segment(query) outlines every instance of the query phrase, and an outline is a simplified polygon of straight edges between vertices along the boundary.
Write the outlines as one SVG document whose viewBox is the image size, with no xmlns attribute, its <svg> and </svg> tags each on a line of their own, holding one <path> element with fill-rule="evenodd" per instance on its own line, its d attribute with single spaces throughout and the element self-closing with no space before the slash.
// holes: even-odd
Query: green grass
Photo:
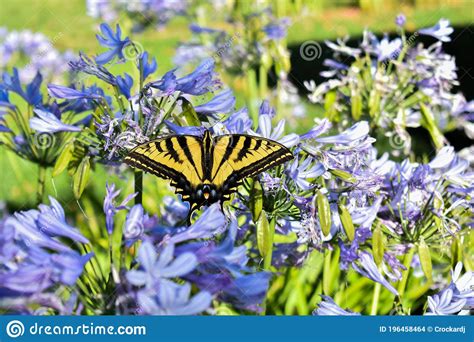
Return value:
<svg viewBox="0 0 474 342">
<path fill-rule="evenodd" d="M 474 20 L 474 12 L 472 8 L 472 2 L 466 1 L 439 1 L 430 6 L 418 7 L 405 6 L 393 1 L 378 2 L 380 7 L 371 11 L 363 11 L 357 7 L 321 8 L 315 8 L 306 10 L 302 17 L 294 20 L 292 25 L 289 29 L 289 43 L 301 42 L 307 40 L 317 40 L 332 39 L 349 34 L 354 35 L 360 35 L 363 29 L 367 27 L 376 32 L 394 31 L 395 27 L 394 19 L 397 14 L 403 12 L 408 16 L 407 29 L 412 30 L 434 24 L 440 18 L 447 18 L 455 25 L 473 24 Z M 21 1 L 3 1 L 0 13 L 1 25 L 10 30 L 18 30 L 27 29 L 44 33 L 53 41 L 55 47 L 60 50 L 71 49 L 75 51 L 83 51 L 89 54 L 97 53 L 99 46 L 94 37 L 98 29 L 98 21 L 86 15 L 86 7 L 85 0 L 73 0 L 66 2 L 58 0 L 23 0 Z M 139 34 L 133 34 L 133 39 L 140 43 L 158 59 L 159 64 L 164 70 L 171 65 L 171 58 L 174 52 L 174 48 L 179 41 L 185 40 L 190 36 L 185 19 L 177 19 L 161 30 L 151 29 Z M 124 26 L 124 19 L 119 22 Z"/>
<path fill-rule="evenodd" d="M 441 18 L 449 19 L 453 25 L 458 25 L 460 26 L 474 23 L 474 14 L 471 1 L 440 1 L 429 6 L 415 8 L 408 6 L 401 6 L 396 2 L 385 1 L 381 3 L 380 9 L 372 12 L 363 11 L 355 7 L 322 9 L 324 10 L 309 13 L 304 17 L 295 21 L 289 30 L 288 40 L 290 43 L 301 42 L 308 40 L 314 40 L 319 41 L 327 39 L 333 39 L 347 35 L 356 36 L 361 35 L 364 28 L 368 28 L 375 33 L 391 32 L 395 31 L 396 27 L 394 20 L 399 13 L 404 13 L 407 17 L 406 29 L 409 31 L 414 31 L 419 28 L 428 27 L 433 25 Z"/>
</svg>

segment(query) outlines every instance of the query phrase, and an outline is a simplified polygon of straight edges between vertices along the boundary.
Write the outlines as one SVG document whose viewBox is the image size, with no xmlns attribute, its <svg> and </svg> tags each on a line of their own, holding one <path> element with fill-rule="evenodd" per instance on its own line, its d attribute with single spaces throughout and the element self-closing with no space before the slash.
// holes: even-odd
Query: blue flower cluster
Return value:
<svg viewBox="0 0 474 342">
<path fill-rule="evenodd" d="M 66 222 L 65 213 L 59 202 L 50 196 L 50 206 L 41 204 L 38 209 L 18 212 L 11 216 L 3 219 L 0 223 L 1 238 L 0 243 L 0 256 L 2 263 L 0 270 L 0 306 L 10 312 L 31 314 L 47 312 L 53 310 L 62 314 L 72 314 L 77 303 L 77 293 L 69 293 L 72 286 L 76 284 L 83 271 L 85 264 L 93 257 L 92 253 L 81 254 L 78 250 L 81 244 L 90 243 L 77 229 Z M 58 294 L 65 291 L 69 298 L 67 302 L 62 302 Z M 31 304 L 40 304 L 33 312 Z"/>
<path fill-rule="evenodd" d="M 465 129 L 468 135 L 473 136 L 469 124 L 472 114 L 473 102 L 468 102 L 461 93 L 456 92 L 455 87 L 459 84 L 454 57 L 449 55 L 443 51 L 442 42 L 449 42 L 453 29 L 447 20 L 441 19 L 436 26 L 418 31 L 408 36 L 405 32 L 403 26 L 405 19 L 401 16 L 397 21 L 400 36 L 391 40 L 386 35 L 381 41 L 369 30 L 364 31 L 363 40 L 357 48 L 349 47 L 343 39 L 336 42 L 325 42 L 333 52 L 333 58 L 323 61 L 329 69 L 320 74 L 329 80 L 317 86 L 314 82 L 307 82 L 306 86 L 311 93 L 308 98 L 313 102 L 331 104 L 328 113 L 332 121 L 342 123 L 347 119 L 353 120 L 368 119 L 375 128 L 374 134 L 381 142 L 388 141 L 393 148 L 392 155 L 397 156 L 405 156 L 410 153 L 412 140 L 407 128 L 423 127 L 430 133 L 434 146 L 441 148 L 445 142 L 442 133 L 449 130 L 454 126 Z M 415 41 L 419 35 L 429 35 L 436 38 L 436 42 L 427 48 Z"/>
</svg>

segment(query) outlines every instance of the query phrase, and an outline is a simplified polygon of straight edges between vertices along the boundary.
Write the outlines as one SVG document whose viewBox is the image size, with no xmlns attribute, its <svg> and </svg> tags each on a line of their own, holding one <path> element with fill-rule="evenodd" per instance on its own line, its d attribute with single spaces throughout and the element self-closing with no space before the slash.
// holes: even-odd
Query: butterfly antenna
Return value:
<svg viewBox="0 0 474 342">
<path fill-rule="evenodd" d="M 226 117 L 227 116 L 223 115 L 222 118 L 214 122 L 208 129 L 213 131 L 213 133 L 215 133 L 215 129 L 214 128 L 216 125 L 225 121 Z"/>
</svg>

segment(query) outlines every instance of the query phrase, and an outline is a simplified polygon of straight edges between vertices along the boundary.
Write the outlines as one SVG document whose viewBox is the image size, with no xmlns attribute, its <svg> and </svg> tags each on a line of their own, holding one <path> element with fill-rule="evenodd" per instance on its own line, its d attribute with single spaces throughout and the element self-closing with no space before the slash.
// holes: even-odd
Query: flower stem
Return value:
<svg viewBox="0 0 474 342">
<path fill-rule="evenodd" d="M 265 256 L 264 259 L 264 270 L 269 271 L 271 266 L 272 258 L 272 249 L 274 248 L 271 248 Z M 274 218 L 272 218 L 269 223 L 271 240 L 271 244 L 273 247 L 273 240 L 275 229 L 276 222 Z"/>
<path fill-rule="evenodd" d="M 134 185 L 135 189 L 134 189 L 137 194 L 135 198 L 135 204 L 142 204 L 143 183 L 143 172 L 138 170 L 135 170 L 134 175 Z"/>
<path fill-rule="evenodd" d="M 37 200 L 38 204 L 42 203 L 44 195 L 45 185 L 46 168 L 42 165 L 39 165 L 38 176 L 38 181 L 37 196 Z"/>
<path fill-rule="evenodd" d="M 323 293 L 326 295 L 330 296 L 331 290 L 331 267 L 332 253 L 329 249 L 324 256 L 323 275 Z"/>
<path fill-rule="evenodd" d="M 404 267 L 405 265 L 406 269 L 403 273 L 402 278 L 399 283 L 398 286 L 399 297 L 402 298 L 405 292 L 406 287 L 410 270 L 411 263 L 415 252 L 415 248 L 413 247 L 412 247 L 405 256 L 404 263 Z"/>
<path fill-rule="evenodd" d="M 250 116 L 254 123 L 258 123 L 258 112 L 256 107 L 257 95 L 258 95 L 256 71 L 254 69 L 250 68 L 247 72 L 247 105 L 249 112 Z"/>
<path fill-rule="evenodd" d="M 378 305 L 381 290 L 381 286 L 383 286 L 378 282 L 376 282 L 374 288 L 372 302 L 371 310 L 370 315 L 377 315 Z"/>
<path fill-rule="evenodd" d="M 270 271 L 272 260 L 273 240 L 275 229 L 276 222 L 275 218 L 272 218 L 269 223 L 271 242 L 272 247 L 266 255 L 265 255 L 263 263 L 263 267 L 264 271 Z M 263 301 L 261 315 L 264 316 L 266 315 L 266 297 Z"/>
<path fill-rule="evenodd" d="M 260 98 L 265 99 L 267 95 L 268 80 L 267 79 L 267 69 L 262 65 L 260 65 L 259 70 L 259 88 Z"/>
</svg>

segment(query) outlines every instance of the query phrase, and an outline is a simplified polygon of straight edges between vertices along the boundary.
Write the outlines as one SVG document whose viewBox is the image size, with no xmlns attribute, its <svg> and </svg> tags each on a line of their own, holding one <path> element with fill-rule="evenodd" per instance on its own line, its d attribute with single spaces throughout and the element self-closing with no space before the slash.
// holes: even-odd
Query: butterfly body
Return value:
<svg viewBox="0 0 474 342">
<path fill-rule="evenodd" d="M 209 205 L 218 201 L 222 203 L 230 198 L 244 178 L 251 177 L 270 168 L 283 163 L 293 158 L 292 154 L 286 147 L 272 140 L 250 135 L 238 134 L 232 134 L 213 137 L 207 129 L 202 137 L 190 135 L 174 135 L 144 143 L 131 150 L 124 160 L 127 164 L 171 181 L 171 185 L 176 188 L 176 193 L 182 195 L 182 199 L 189 202 L 191 206 L 190 212 L 204 205 Z"/>
</svg>

